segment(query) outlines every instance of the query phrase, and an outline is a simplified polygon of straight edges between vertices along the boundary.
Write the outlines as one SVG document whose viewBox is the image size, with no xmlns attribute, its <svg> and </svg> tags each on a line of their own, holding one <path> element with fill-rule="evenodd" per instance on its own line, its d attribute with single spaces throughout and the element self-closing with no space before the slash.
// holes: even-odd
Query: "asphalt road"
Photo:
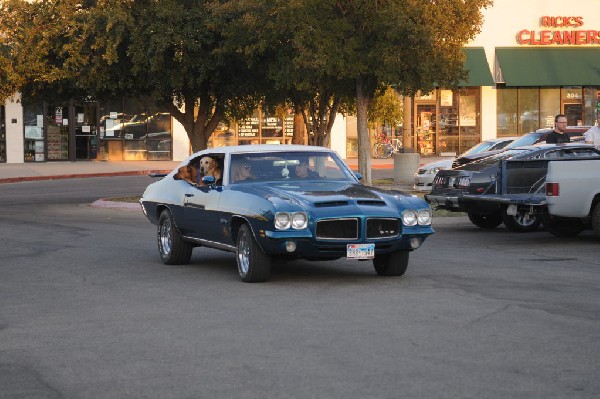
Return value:
<svg viewBox="0 0 600 399">
<path fill-rule="evenodd" d="M 483 232 L 461 217 L 438 218 L 433 225 L 437 232 L 412 254 L 407 274 L 401 278 L 377 277 L 370 262 L 340 260 L 332 262 L 293 262 L 279 267 L 265 285 L 240 283 L 232 254 L 198 248 L 188 266 L 166 266 L 161 263 L 156 249 L 155 229 L 140 212 L 89 207 L 89 203 L 100 197 L 138 195 L 150 179 L 142 176 L 3 184 L 0 188 L 0 398 L 529 398 L 600 398 L 600 271 L 599 242 L 589 231 L 576 238 L 557 239 L 544 232 L 514 234 L 503 228 Z"/>
</svg>

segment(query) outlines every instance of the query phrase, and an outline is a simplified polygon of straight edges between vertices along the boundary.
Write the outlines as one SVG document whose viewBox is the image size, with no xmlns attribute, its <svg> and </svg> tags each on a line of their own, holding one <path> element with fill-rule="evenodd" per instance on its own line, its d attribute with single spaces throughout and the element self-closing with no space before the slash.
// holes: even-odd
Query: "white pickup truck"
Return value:
<svg viewBox="0 0 600 399">
<path fill-rule="evenodd" d="M 479 200 L 497 202 L 505 206 L 508 214 L 528 214 L 540 216 L 547 230 L 557 236 L 575 236 L 585 229 L 593 229 L 596 236 L 600 239 L 600 157 L 552 160 L 510 160 L 502 161 L 500 176 L 497 181 L 500 187 L 499 194 L 481 195 L 475 196 Z"/>
</svg>

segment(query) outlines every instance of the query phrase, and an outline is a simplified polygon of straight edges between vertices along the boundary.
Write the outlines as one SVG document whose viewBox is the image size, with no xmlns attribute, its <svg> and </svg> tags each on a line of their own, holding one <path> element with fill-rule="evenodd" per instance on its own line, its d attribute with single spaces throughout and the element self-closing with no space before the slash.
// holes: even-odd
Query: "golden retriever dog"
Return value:
<svg viewBox="0 0 600 399">
<path fill-rule="evenodd" d="M 196 184 L 200 182 L 198 174 L 198 168 L 190 163 L 179 168 L 177 173 L 173 176 L 175 180 L 184 180 L 191 184 Z"/>
<path fill-rule="evenodd" d="M 222 177 L 222 172 L 218 165 L 217 161 L 211 157 L 205 156 L 200 159 L 200 172 L 202 176 L 213 176 L 215 179 L 215 181 L 219 181 Z"/>
</svg>

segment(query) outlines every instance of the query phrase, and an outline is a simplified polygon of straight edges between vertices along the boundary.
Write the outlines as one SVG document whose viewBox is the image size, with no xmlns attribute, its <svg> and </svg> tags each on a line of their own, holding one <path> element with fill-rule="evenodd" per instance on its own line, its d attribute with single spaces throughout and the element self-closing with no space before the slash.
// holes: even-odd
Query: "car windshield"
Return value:
<svg viewBox="0 0 600 399">
<path fill-rule="evenodd" d="M 509 159 L 515 157 L 520 157 L 525 155 L 531 152 L 531 149 L 511 149 L 500 153 L 483 158 L 472 162 L 472 164 L 483 165 L 490 165 L 498 162 L 505 159 Z"/>
<path fill-rule="evenodd" d="M 484 141 L 472 147 L 460 155 L 461 156 L 466 156 L 466 155 L 478 153 L 486 151 L 493 147 L 495 143 L 493 142 L 488 142 Z"/>
<path fill-rule="evenodd" d="M 515 140 L 505 147 L 507 149 L 531 145 L 535 143 L 542 135 L 542 133 L 534 132 L 526 134 L 525 135 Z"/>
<path fill-rule="evenodd" d="M 315 152 L 304 151 L 298 152 L 238 153 L 231 155 L 231 166 L 229 172 L 230 183 L 235 184 L 243 182 L 274 181 L 296 181 L 316 179 L 321 180 L 349 181 L 356 182 L 355 178 L 342 161 L 334 152 Z"/>
</svg>

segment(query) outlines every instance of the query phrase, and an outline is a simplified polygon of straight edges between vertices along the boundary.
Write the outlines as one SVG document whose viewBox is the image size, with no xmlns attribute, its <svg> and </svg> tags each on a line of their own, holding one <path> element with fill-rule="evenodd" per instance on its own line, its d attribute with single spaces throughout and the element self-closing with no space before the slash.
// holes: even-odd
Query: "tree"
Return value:
<svg viewBox="0 0 600 399">
<path fill-rule="evenodd" d="M 368 129 L 368 110 L 376 90 L 386 85 L 395 85 L 402 95 L 412 95 L 418 90 L 430 91 L 435 85 L 453 87 L 464 77 L 462 46 L 478 32 L 482 20 L 481 9 L 491 4 L 491 0 L 373 0 L 299 0 L 295 1 L 273 0 L 282 7 L 288 7 L 288 12 L 296 16 L 298 23 L 294 25 L 291 40 L 295 53 L 294 64 L 295 68 L 318 71 L 317 76 L 335 76 L 338 82 L 345 82 L 353 87 L 356 99 L 359 169 L 366 183 L 371 183 L 370 148 Z"/>
<path fill-rule="evenodd" d="M 259 91 L 263 89 L 264 73 L 260 68 L 249 69 L 244 54 L 226 52 L 221 26 L 214 17 L 211 0 L 106 0 L 88 1 L 85 5 L 75 0 L 40 1 L 34 4 L 23 0 L 8 0 L 12 18 L 2 17 L 3 40 L 1 65 L 11 64 L 15 67 L 7 69 L 9 76 L 2 84 L 4 93 L 19 90 L 26 94 L 33 93 L 33 86 L 62 83 L 62 87 L 72 87 L 99 98 L 121 95 L 137 98 L 149 97 L 166 109 L 182 124 L 188 134 L 194 151 L 206 148 L 210 137 L 220 121 L 248 116 L 263 97 Z M 18 21 L 13 30 L 5 30 L 11 21 Z"/>
<path fill-rule="evenodd" d="M 371 104 L 368 114 L 368 119 L 370 123 L 374 125 L 379 124 L 385 124 L 393 126 L 400 125 L 403 121 L 403 106 L 401 97 L 394 88 L 389 86 L 375 93 L 374 101 Z"/>
</svg>

